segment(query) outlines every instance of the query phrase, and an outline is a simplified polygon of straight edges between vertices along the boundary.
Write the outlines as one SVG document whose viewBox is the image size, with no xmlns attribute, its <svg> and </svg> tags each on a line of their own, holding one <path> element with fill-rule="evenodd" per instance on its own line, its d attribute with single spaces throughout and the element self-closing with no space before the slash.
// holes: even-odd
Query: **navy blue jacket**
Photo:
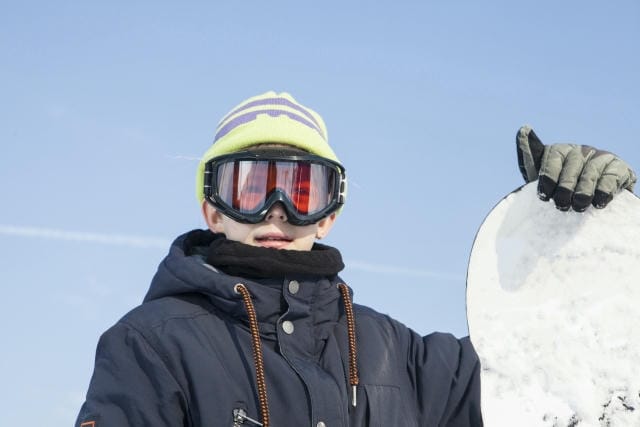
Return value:
<svg viewBox="0 0 640 427">
<path fill-rule="evenodd" d="M 345 314 L 336 285 L 341 281 L 339 277 L 291 277 L 269 280 L 249 280 L 217 272 L 197 255 L 185 256 L 184 235 L 173 243 L 169 254 L 160 265 L 143 304 L 133 310 L 102 335 L 97 348 L 95 368 L 86 399 L 76 422 L 76 427 L 175 426 L 234 426 L 234 410 L 242 410 L 250 418 L 261 420 L 247 312 L 240 296 L 232 288 L 242 282 L 251 293 L 259 323 L 270 412 L 271 426 L 324 426 L 328 427 L 367 426 L 481 426 L 479 361 L 468 338 L 459 340 L 448 334 L 437 333 L 422 337 L 398 322 L 367 307 L 354 305 L 360 382 L 357 388 L 357 407 L 351 405 L 348 368 L 349 354 Z M 289 284 L 293 279 L 299 283 L 295 293 L 291 292 Z"/>
</svg>

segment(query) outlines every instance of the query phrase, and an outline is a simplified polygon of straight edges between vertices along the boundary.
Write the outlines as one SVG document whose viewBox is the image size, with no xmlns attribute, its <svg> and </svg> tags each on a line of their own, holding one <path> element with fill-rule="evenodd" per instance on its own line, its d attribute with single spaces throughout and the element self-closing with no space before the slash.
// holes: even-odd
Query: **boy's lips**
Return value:
<svg viewBox="0 0 640 427">
<path fill-rule="evenodd" d="M 293 239 L 283 234 L 279 233 L 266 233 L 255 237 L 255 241 L 261 246 L 279 249 L 284 247 L 293 241 Z"/>
</svg>

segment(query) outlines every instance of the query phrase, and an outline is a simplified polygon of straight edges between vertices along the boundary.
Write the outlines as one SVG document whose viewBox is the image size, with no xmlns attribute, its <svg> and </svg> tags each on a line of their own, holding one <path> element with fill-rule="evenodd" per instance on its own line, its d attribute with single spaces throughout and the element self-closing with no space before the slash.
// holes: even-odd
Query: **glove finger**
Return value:
<svg viewBox="0 0 640 427">
<path fill-rule="evenodd" d="M 594 194 L 590 194 L 574 193 L 571 203 L 571 206 L 575 212 L 584 212 L 589 205 L 593 203 L 595 195 Z"/>
<path fill-rule="evenodd" d="M 585 147 L 593 150 L 582 171 L 575 189 L 573 205 L 574 210 L 581 212 L 585 210 L 588 206 L 594 202 L 596 186 L 601 179 L 607 166 L 615 160 L 615 156 L 610 153 L 602 151 L 596 151 L 590 147 Z M 611 196 L 616 193 L 610 192 Z M 607 179 L 605 184 L 609 182 Z"/>
<path fill-rule="evenodd" d="M 594 207 L 600 209 L 606 207 L 613 198 L 614 197 L 613 193 L 606 192 L 596 189 L 594 193 L 593 199 L 591 203 Z M 603 177 L 606 180 L 615 179 L 610 176 Z"/>
<path fill-rule="evenodd" d="M 540 176 L 538 180 L 537 193 L 539 199 L 545 201 L 549 201 L 554 194 L 557 186 L 557 182 L 546 176 Z"/>
<path fill-rule="evenodd" d="M 553 196 L 554 201 L 557 208 L 563 211 L 569 210 L 572 204 L 577 183 L 580 176 L 588 159 L 589 151 L 585 151 L 584 147 L 578 146 L 573 146 L 566 156 L 561 169 L 557 187 Z M 589 199 L 587 206 L 590 202 Z"/>
<path fill-rule="evenodd" d="M 538 178 L 538 173 L 540 169 L 541 161 L 545 147 L 533 130 L 530 126 L 524 124 L 518 131 L 516 137 L 516 142 L 519 168 L 523 177 L 526 182 L 531 182 Z"/>
<path fill-rule="evenodd" d="M 623 189 L 627 188 L 631 185 L 635 178 L 634 174 L 625 162 L 615 157 L 613 160 L 606 165 L 600 178 L 596 186 L 593 202 L 594 207 L 599 208 L 603 208 L 612 200 L 614 195 Z"/>
<path fill-rule="evenodd" d="M 541 161 L 540 173 L 538 187 L 538 197 L 543 200 L 547 201 L 554 196 L 564 161 L 567 155 L 571 151 L 572 146 L 568 144 L 555 144 L 546 147 Z"/>
</svg>

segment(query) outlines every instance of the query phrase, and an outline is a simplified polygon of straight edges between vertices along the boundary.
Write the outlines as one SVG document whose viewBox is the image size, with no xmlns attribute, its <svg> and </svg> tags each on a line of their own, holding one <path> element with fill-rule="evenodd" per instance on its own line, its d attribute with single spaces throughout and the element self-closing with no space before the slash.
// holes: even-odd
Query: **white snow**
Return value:
<svg viewBox="0 0 640 427">
<path fill-rule="evenodd" d="M 517 426 L 574 426 L 578 427 L 615 426 L 640 426 L 640 199 L 624 190 L 604 210 L 590 209 L 583 213 L 557 211 L 552 203 L 538 201 L 534 183 L 508 196 L 493 210 L 478 232 L 470 260 L 467 281 L 467 306 L 470 336 L 482 362 L 482 409 L 486 427 Z"/>
</svg>

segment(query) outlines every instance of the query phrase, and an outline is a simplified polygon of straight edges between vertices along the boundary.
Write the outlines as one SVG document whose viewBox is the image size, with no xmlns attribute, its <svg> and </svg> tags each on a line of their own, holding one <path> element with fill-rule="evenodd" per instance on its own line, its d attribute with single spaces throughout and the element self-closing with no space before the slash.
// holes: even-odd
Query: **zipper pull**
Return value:
<svg viewBox="0 0 640 427">
<path fill-rule="evenodd" d="M 233 420 L 234 422 L 233 427 L 239 427 L 244 424 L 245 420 L 254 425 L 262 427 L 263 424 L 247 416 L 245 410 L 241 408 L 237 408 L 233 410 Z"/>
</svg>

